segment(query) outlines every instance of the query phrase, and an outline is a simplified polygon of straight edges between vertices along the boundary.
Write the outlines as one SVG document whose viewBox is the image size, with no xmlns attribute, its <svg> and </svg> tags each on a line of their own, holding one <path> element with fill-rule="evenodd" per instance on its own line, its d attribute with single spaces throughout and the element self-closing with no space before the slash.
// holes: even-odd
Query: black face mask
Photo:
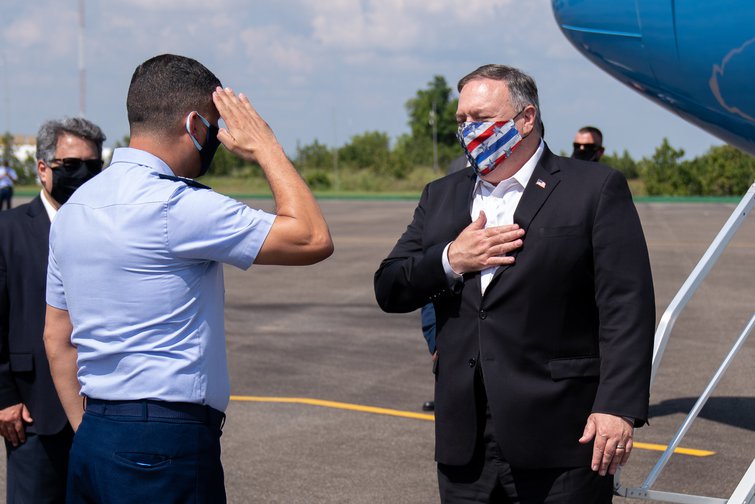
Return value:
<svg viewBox="0 0 755 504">
<path fill-rule="evenodd" d="M 219 131 L 218 127 L 209 124 L 208 129 L 207 137 L 200 153 L 201 163 L 199 177 L 200 177 L 207 173 L 212 163 L 213 158 L 220 144 L 217 136 Z"/>
<path fill-rule="evenodd" d="M 201 164 L 200 165 L 200 171 L 197 178 L 206 174 L 209 169 L 220 142 L 217 137 L 219 128 L 210 124 L 204 117 L 197 113 L 197 115 L 203 123 L 208 129 L 206 139 L 202 147 L 191 133 L 190 126 L 190 118 L 187 116 L 186 129 L 193 141 L 195 146 L 199 150 Z"/>
<path fill-rule="evenodd" d="M 66 158 L 61 160 L 53 160 L 62 162 L 60 166 L 51 169 L 52 173 L 52 188 L 50 194 L 55 201 L 62 205 L 67 202 L 74 192 L 86 182 L 92 178 L 100 172 L 102 167 L 102 160 L 83 160 L 76 158 Z"/>
<path fill-rule="evenodd" d="M 601 153 L 602 149 L 594 144 L 581 144 L 573 143 L 574 148 L 571 158 L 587 161 L 598 161 Z"/>
</svg>

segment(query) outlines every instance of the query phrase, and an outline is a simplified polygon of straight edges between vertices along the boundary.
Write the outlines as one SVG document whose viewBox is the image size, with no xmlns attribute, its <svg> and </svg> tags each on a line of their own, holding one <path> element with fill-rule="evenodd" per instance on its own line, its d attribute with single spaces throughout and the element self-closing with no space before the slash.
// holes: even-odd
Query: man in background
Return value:
<svg viewBox="0 0 755 504">
<path fill-rule="evenodd" d="M 573 144 L 573 149 L 572 158 L 581 160 L 599 162 L 605 150 L 603 146 L 603 136 L 601 132 L 598 128 L 591 126 L 586 126 L 577 131 Z"/>
<path fill-rule="evenodd" d="M 14 183 L 17 181 L 17 175 L 14 169 L 6 162 L 2 162 L 0 165 L 0 211 L 3 210 L 4 205 L 8 211 L 12 206 L 12 200 Z"/>
<path fill-rule="evenodd" d="M 7 503 L 64 503 L 68 456 L 73 434 L 54 387 L 43 343 L 45 312 L 45 287 L 47 272 L 49 230 L 58 210 L 78 187 L 102 170 L 102 147 L 105 136 L 99 127 L 83 118 L 69 118 L 61 121 L 48 121 L 41 126 L 37 136 L 37 171 L 42 190 L 31 202 L 0 214 L 0 435 L 4 437 L 7 454 Z"/>
</svg>

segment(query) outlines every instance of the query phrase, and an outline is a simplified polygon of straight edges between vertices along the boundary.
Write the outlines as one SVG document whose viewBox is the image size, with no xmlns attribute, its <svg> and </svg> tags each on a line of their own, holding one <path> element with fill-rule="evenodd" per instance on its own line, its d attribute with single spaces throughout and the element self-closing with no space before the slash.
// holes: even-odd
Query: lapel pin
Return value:
<svg viewBox="0 0 755 504">
<path fill-rule="evenodd" d="M 539 179 L 536 181 L 536 185 L 543 189 L 546 187 L 546 183 L 541 179 Z"/>
</svg>

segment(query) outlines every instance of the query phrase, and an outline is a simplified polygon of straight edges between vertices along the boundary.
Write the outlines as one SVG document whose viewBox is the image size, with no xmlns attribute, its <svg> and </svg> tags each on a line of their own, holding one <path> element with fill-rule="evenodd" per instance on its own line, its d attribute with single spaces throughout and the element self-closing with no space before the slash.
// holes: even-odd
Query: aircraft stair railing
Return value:
<svg viewBox="0 0 755 504">
<path fill-rule="evenodd" d="M 732 348 L 683 422 L 659 460 L 650 472 L 640 487 L 634 488 L 623 487 L 620 481 L 620 470 L 615 476 L 615 493 L 623 497 L 653 501 L 686 504 L 755 504 L 755 458 L 729 499 L 716 498 L 653 490 L 651 488 L 668 462 L 684 436 L 704 406 L 733 359 L 742 347 L 755 327 L 755 312 L 749 321 Z M 655 340 L 651 380 L 651 388 L 654 381 L 673 326 L 681 312 L 719 258 L 732 238 L 745 220 L 755 204 L 755 183 L 753 183 L 734 211 L 667 308 L 662 317 L 655 334 Z"/>
</svg>

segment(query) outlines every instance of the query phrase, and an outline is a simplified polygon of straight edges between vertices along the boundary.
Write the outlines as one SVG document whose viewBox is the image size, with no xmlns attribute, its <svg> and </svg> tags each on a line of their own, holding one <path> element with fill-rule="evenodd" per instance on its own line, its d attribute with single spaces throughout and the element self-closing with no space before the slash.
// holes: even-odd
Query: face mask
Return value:
<svg viewBox="0 0 755 504">
<path fill-rule="evenodd" d="M 514 118 L 506 122 L 466 122 L 460 125 L 457 134 L 459 140 L 471 165 L 477 174 L 481 176 L 488 174 L 501 164 L 520 144 L 523 138 L 515 126 Z"/>
<path fill-rule="evenodd" d="M 192 135 L 190 127 L 191 116 L 188 116 L 186 122 L 186 129 L 200 154 L 201 165 L 200 166 L 200 171 L 197 177 L 200 177 L 207 173 L 209 169 L 216 151 L 220 144 L 217 135 L 219 130 L 218 127 L 211 125 L 204 117 L 197 113 L 197 115 L 206 127 L 208 128 L 207 135 L 204 145 L 200 145 L 197 139 Z"/>
<path fill-rule="evenodd" d="M 573 145 L 574 149 L 571 158 L 587 161 L 598 161 L 599 153 L 601 149 L 594 144 L 582 144 L 574 143 Z"/>
<path fill-rule="evenodd" d="M 51 168 L 52 174 L 52 188 L 50 194 L 55 201 L 62 205 L 67 202 L 74 192 L 86 182 L 95 176 L 102 168 L 102 160 L 83 160 L 76 158 L 67 158 L 62 160 L 55 160 L 63 162 L 59 167 Z"/>
</svg>

